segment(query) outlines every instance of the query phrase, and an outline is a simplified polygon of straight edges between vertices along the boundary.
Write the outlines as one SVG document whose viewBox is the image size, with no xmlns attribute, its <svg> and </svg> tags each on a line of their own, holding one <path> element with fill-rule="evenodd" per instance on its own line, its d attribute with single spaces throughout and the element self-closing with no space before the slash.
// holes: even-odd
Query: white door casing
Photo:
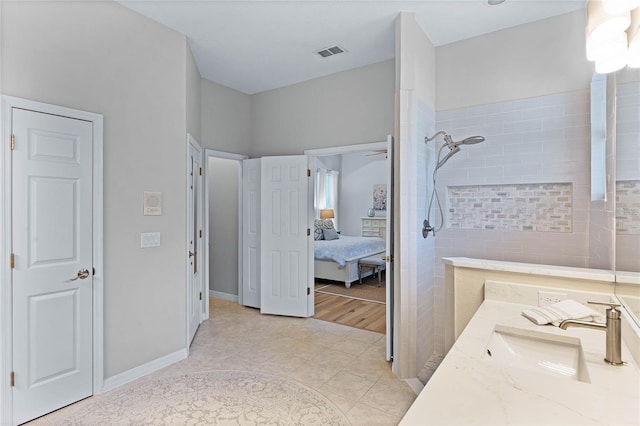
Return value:
<svg viewBox="0 0 640 426">
<path fill-rule="evenodd" d="M 93 340 L 93 281 L 94 259 L 93 166 L 94 122 L 16 108 L 12 108 L 11 130 L 15 143 L 12 165 L 12 250 L 15 261 L 12 278 L 13 296 L 12 360 L 15 377 L 12 410 L 13 423 L 22 423 L 91 395 L 94 391 Z"/>
<path fill-rule="evenodd" d="M 245 306 L 260 308 L 260 240 L 261 208 L 261 159 L 243 159 L 242 200 L 242 266 L 240 303 Z"/>
<path fill-rule="evenodd" d="M 312 316 L 314 311 L 308 308 L 313 307 L 312 276 L 313 250 L 311 250 L 313 239 L 310 232 L 309 189 L 310 183 L 309 160 L 306 155 L 300 156 L 272 157 L 262 157 L 261 172 L 261 266 L 260 276 L 261 300 L 261 313 L 303 317 Z"/>
<path fill-rule="evenodd" d="M 386 281 L 386 344 L 386 360 L 391 361 L 393 357 L 393 327 L 394 293 L 393 289 L 394 283 L 393 267 L 394 247 L 393 243 L 394 237 L 394 209 L 394 191 L 393 166 L 394 162 L 393 155 L 393 136 L 387 136 L 387 186 L 388 190 L 387 195 L 386 246 L 386 269 L 385 273 Z"/>
<path fill-rule="evenodd" d="M 187 239 L 188 254 L 186 252 L 187 265 L 187 347 L 191 344 L 202 318 L 203 294 L 203 283 L 201 270 L 204 261 L 202 257 L 203 249 L 202 202 L 202 150 L 198 143 L 189 133 L 187 139 L 188 154 L 187 159 Z"/>
</svg>

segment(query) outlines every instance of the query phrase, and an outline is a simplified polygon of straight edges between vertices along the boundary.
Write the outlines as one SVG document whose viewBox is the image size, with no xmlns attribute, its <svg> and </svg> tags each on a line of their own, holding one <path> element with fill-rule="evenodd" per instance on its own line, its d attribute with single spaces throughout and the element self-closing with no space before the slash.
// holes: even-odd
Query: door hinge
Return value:
<svg viewBox="0 0 640 426">
<path fill-rule="evenodd" d="M 96 272 L 95 267 L 92 267 L 92 275 L 94 275 L 95 277 Z"/>
<path fill-rule="evenodd" d="M 13 269 L 15 268 L 15 256 L 12 252 L 10 255 L 10 268 Z"/>
<path fill-rule="evenodd" d="M 387 256 L 383 256 L 381 260 L 385 261 L 386 262 L 393 262 L 393 256 L 391 255 Z"/>
<path fill-rule="evenodd" d="M 199 295 L 199 300 L 202 300 L 202 292 L 200 292 Z"/>
<path fill-rule="evenodd" d="M 307 295 L 310 295 L 311 291 L 310 293 L 310 289 L 308 286 L 307 291 Z"/>
<path fill-rule="evenodd" d="M 311 235 L 310 228 L 307 228 L 307 236 L 310 236 Z"/>
<path fill-rule="evenodd" d="M 10 385 L 11 387 L 15 387 L 15 373 L 12 371 L 10 374 Z"/>
<path fill-rule="evenodd" d="M 11 134 L 10 137 L 10 149 L 13 150 L 15 149 L 15 138 L 14 134 Z"/>
<path fill-rule="evenodd" d="M 203 174 L 203 170 L 201 166 L 199 169 L 199 175 L 202 176 Z"/>
<path fill-rule="evenodd" d="M 203 236 L 203 231 L 201 230 L 199 230 L 199 237 L 202 238 Z"/>
<path fill-rule="evenodd" d="M 310 177 L 311 175 L 311 170 L 309 169 L 307 169 L 307 176 Z"/>
</svg>

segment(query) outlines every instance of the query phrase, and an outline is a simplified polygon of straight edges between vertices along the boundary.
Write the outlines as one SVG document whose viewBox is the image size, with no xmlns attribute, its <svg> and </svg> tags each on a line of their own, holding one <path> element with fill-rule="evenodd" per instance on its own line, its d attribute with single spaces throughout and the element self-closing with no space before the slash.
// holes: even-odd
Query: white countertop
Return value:
<svg viewBox="0 0 640 426">
<path fill-rule="evenodd" d="M 467 268 L 491 270 L 529 274 L 579 279 L 594 281 L 615 282 L 616 276 L 612 271 L 597 269 L 593 269 L 563 266 L 548 265 L 479 259 L 460 257 L 448 257 L 443 259 L 443 263 L 454 266 Z"/>
<path fill-rule="evenodd" d="M 400 425 L 505 425 L 534 424 L 539 425 L 640 424 L 640 373 L 627 347 L 623 342 L 622 359 L 629 364 L 619 367 L 607 365 L 603 361 L 605 349 L 605 333 L 598 330 L 571 328 L 565 331 L 553 326 L 537 326 L 522 316 L 520 312 L 532 306 L 492 300 L 485 300 L 434 374 L 401 421 Z M 538 374 L 524 370 L 512 369 L 497 364 L 492 360 L 483 359 L 487 344 L 496 324 L 540 332 L 580 338 L 591 383 L 567 380 Z"/>
</svg>

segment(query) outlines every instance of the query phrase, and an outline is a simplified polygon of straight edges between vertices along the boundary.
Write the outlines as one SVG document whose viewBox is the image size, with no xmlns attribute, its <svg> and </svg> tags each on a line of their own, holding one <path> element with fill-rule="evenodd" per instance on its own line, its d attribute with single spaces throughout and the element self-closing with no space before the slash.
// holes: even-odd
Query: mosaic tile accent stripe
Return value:
<svg viewBox="0 0 640 426">
<path fill-rule="evenodd" d="M 551 232 L 572 232 L 572 183 L 538 183 L 534 184 L 514 184 L 459 186 L 448 186 L 448 216 L 447 227 L 457 229 L 476 229 L 522 231 Z"/>
<path fill-rule="evenodd" d="M 640 179 L 633 181 L 616 181 L 616 233 L 628 235 L 640 235 Z"/>
</svg>

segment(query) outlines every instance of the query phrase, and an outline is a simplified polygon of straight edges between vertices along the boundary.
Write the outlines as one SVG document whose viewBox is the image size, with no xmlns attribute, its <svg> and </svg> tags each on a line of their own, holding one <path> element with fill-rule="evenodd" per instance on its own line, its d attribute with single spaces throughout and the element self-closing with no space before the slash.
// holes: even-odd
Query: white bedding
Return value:
<svg viewBox="0 0 640 426">
<path fill-rule="evenodd" d="M 344 236 L 340 235 L 339 239 L 333 240 L 318 240 L 314 241 L 314 251 L 315 259 L 324 260 L 332 260 L 336 262 L 339 268 L 344 268 L 347 259 L 353 257 L 386 250 L 385 249 L 385 240 L 377 237 L 366 237 Z"/>
</svg>

